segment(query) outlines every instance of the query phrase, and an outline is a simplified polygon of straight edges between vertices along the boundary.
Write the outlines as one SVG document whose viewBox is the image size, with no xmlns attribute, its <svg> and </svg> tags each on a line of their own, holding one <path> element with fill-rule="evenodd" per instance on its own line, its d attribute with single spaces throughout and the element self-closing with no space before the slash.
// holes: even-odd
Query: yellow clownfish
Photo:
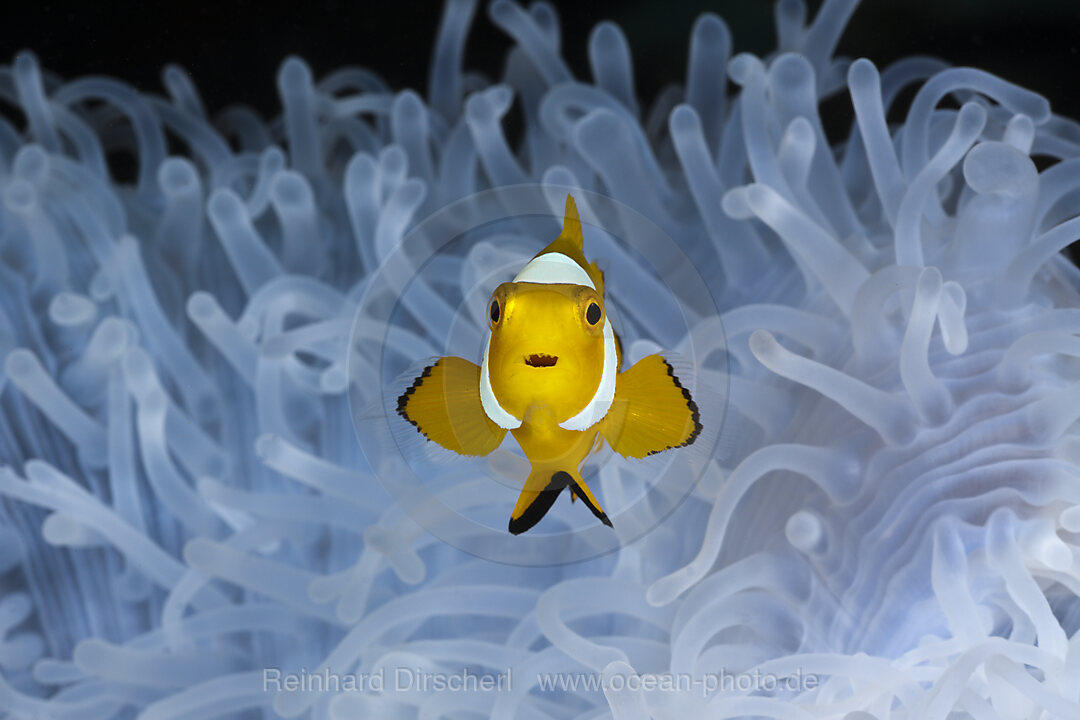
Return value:
<svg viewBox="0 0 1080 720">
<path fill-rule="evenodd" d="M 460 455 L 481 456 L 495 451 L 510 430 L 532 466 L 509 521 L 509 531 L 516 535 L 530 529 L 545 515 L 563 489 L 569 487 L 572 499 L 579 498 L 608 527 L 612 524 L 579 472 L 587 456 L 598 449 L 601 436 L 617 454 L 637 458 L 693 443 L 701 431 L 698 409 L 688 390 L 681 385 L 670 364 L 657 354 L 646 357 L 620 373 L 621 347 L 605 312 L 603 272 L 584 258 L 581 225 L 574 200 L 568 194 L 562 233 L 523 268 L 513 281 L 498 286 L 486 308 L 491 332 L 480 366 L 459 357 L 444 357 L 427 367 L 398 399 L 396 411 L 430 440 Z"/>
</svg>

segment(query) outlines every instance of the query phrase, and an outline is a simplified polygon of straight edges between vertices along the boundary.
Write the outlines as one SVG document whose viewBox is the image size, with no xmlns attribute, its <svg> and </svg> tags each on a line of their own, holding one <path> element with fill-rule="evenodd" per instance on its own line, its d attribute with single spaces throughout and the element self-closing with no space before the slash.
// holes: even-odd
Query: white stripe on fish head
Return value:
<svg viewBox="0 0 1080 720">
<path fill-rule="evenodd" d="M 539 255 L 528 263 L 512 281 L 545 284 L 571 284 L 585 286 L 595 290 L 595 286 L 590 277 L 580 264 L 562 253 L 551 252 Z"/>
</svg>

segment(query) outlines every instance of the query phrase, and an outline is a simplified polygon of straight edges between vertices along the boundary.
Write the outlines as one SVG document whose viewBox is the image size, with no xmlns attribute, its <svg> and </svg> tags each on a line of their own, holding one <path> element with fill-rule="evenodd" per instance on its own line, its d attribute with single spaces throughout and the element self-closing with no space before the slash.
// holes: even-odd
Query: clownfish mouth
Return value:
<svg viewBox="0 0 1080 720">
<path fill-rule="evenodd" d="M 541 353 L 538 353 L 525 356 L 525 364 L 531 367 L 540 368 L 552 367 L 555 366 L 558 360 L 558 356 L 553 356 Z"/>
</svg>

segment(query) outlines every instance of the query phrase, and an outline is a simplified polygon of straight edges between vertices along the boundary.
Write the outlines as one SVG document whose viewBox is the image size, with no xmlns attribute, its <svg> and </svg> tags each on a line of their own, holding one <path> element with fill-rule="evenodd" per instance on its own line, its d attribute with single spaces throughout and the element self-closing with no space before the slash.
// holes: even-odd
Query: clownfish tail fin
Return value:
<svg viewBox="0 0 1080 720">
<path fill-rule="evenodd" d="M 564 471 L 534 471 L 528 477 L 509 520 L 508 528 L 510 533 L 518 535 L 534 527 L 548 512 L 563 489 L 569 488 L 572 499 L 579 496 L 589 509 L 606 525 L 611 528 L 612 524 L 587 486 L 578 474 Z"/>
</svg>

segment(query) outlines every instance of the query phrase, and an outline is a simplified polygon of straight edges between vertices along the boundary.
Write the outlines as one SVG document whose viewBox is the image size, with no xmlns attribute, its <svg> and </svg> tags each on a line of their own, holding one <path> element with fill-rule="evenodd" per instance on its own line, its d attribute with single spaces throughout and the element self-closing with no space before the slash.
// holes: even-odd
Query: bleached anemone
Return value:
<svg viewBox="0 0 1080 720">
<path fill-rule="evenodd" d="M 801 2 L 781 1 L 776 18 L 782 51 L 768 58 L 734 56 L 724 21 L 707 14 L 694 24 L 686 82 L 643 109 L 634 95 L 629 47 L 616 25 L 597 25 L 588 45 L 593 83 L 574 78 L 560 57 L 558 22 L 550 4 L 491 3 L 489 18 L 517 41 L 498 85 L 462 73 L 462 48 L 476 3 L 448 0 L 435 48 L 429 96 L 392 90 L 368 70 L 342 69 L 316 81 L 302 60 L 287 59 L 278 78 L 284 115 L 270 124 L 238 107 L 211 119 L 182 71 L 165 71 L 166 99 L 105 78 L 55 79 L 26 52 L 0 72 L 0 95 L 25 115 L 25 130 L 0 120 L 0 494 L 0 709 L 15 718 L 369 717 L 374 718 L 905 718 L 1080 717 L 1078 394 L 1079 273 L 1058 254 L 1080 231 L 1080 125 L 1051 113 L 1046 99 L 982 72 L 912 57 L 884 69 L 832 57 L 853 1 L 829 0 L 807 28 Z M 586 242 L 609 270 L 613 313 L 632 358 L 664 347 L 690 359 L 702 389 L 712 387 L 713 443 L 655 466 L 603 459 L 593 467 L 616 532 L 586 526 L 582 509 L 563 502 L 523 543 L 499 534 L 524 471 L 512 449 L 479 463 L 446 461 L 400 443 L 380 404 L 402 366 L 434 354 L 477 353 L 485 295 L 548 240 L 568 188 L 593 222 Z M 857 119 L 846 141 L 831 147 L 820 126 L 818 103 L 848 93 Z M 115 182 L 105 158 L 122 152 L 137 158 L 135 182 Z M 521 141 L 510 144 L 501 126 L 513 102 L 525 117 Z M 902 125 L 885 123 L 898 93 L 919 87 Z M 1033 154 L 1057 160 L 1038 174 Z"/>
</svg>

